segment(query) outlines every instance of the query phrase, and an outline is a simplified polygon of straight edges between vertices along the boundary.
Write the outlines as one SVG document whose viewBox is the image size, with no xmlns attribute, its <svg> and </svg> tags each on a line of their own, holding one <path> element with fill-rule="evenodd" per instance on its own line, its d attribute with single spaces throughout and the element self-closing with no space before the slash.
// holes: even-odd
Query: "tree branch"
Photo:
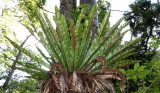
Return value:
<svg viewBox="0 0 160 93">
<path fill-rule="evenodd" d="M 10 81 L 15 70 L 15 68 L 12 68 L 10 73 L 9 71 L 8 77 L 7 77 L 5 82 L 3 86 L 2 85 L 3 88 L 3 90 L 4 88 L 5 90 L 8 85 Z M 18 55 L 16 57 L 16 61 L 18 61 L 21 56 L 21 50 L 19 50 Z M 21 46 L 22 48 L 23 46 L 31 35 L 30 35 L 28 36 L 27 37 L 22 43 Z M 14 62 L 12 66 L 15 67 L 16 66 L 16 62 Z"/>
<path fill-rule="evenodd" d="M 160 78 L 160 75 L 158 76 L 154 79 L 150 85 L 144 92 L 144 93 L 148 92 L 147 91 L 155 82 L 156 80 L 157 82 L 158 78 Z"/>
</svg>

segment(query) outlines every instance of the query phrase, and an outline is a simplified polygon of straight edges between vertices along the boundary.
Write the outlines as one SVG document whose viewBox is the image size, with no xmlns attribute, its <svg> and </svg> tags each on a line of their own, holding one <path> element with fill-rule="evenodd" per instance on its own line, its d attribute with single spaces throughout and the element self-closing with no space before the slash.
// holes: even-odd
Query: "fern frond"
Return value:
<svg viewBox="0 0 160 93">
<path fill-rule="evenodd" d="M 40 72 L 45 72 L 47 71 L 43 69 L 38 67 L 38 65 L 36 64 L 26 62 L 16 61 L 18 60 L 13 60 L 14 62 L 22 66 L 22 67 L 26 67 L 35 71 Z"/>
<path fill-rule="evenodd" d="M 53 18 L 55 22 L 57 27 L 56 31 L 59 39 L 60 39 L 60 44 L 59 42 L 60 46 L 60 50 L 62 54 L 62 56 L 64 60 L 63 65 L 65 65 L 69 71 L 71 69 L 70 56 L 71 44 L 70 37 L 68 29 L 67 23 L 65 19 L 64 15 L 60 15 L 59 11 L 57 7 L 55 7 L 55 12 L 56 10 L 55 16 L 53 16 Z"/>
<path fill-rule="evenodd" d="M 83 33 L 82 31 L 82 46 L 80 47 L 83 47 L 79 49 L 81 49 L 79 59 L 76 67 L 78 69 L 80 68 L 78 67 L 77 66 L 79 66 L 83 63 L 85 62 L 83 62 L 86 52 L 87 54 L 87 52 L 89 45 L 91 37 L 91 32 L 93 23 L 93 19 L 96 12 L 98 8 L 95 6 L 93 6 L 92 10 L 90 12 L 89 16 L 89 20 L 86 20 L 84 24 L 85 24 L 84 31 Z"/>
<path fill-rule="evenodd" d="M 36 56 L 35 55 L 24 48 L 23 48 L 16 43 L 7 37 L 5 35 L 4 37 L 9 40 L 12 45 L 23 52 L 25 54 L 31 58 L 32 59 L 36 61 L 41 63 L 42 65 L 48 68 L 52 67 L 47 63 L 42 60 Z"/>
<path fill-rule="evenodd" d="M 89 63 L 87 62 L 91 62 L 89 61 L 95 58 L 92 56 L 99 57 L 97 56 L 104 55 L 104 52 L 105 54 L 108 50 L 109 49 L 115 44 L 120 40 L 127 31 L 122 34 L 120 35 L 122 36 L 119 36 L 121 31 L 122 31 L 123 28 L 127 26 L 128 22 L 124 23 L 119 29 L 118 27 L 122 21 L 124 17 L 123 16 L 120 20 L 119 18 L 119 21 L 109 29 L 108 30 L 108 31 L 103 34 L 107 34 L 103 37 L 101 37 L 101 40 L 97 41 L 95 40 L 93 41 L 86 58 L 85 65 Z M 95 53 L 99 52 L 98 54 Z M 103 23 L 102 25 L 104 25 Z M 108 49 L 106 49 L 107 47 Z M 94 55 L 96 54 L 96 56 Z M 112 43 L 113 42 L 115 43 Z M 111 44 L 113 45 L 110 45 Z"/>
<path fill-rule="evenodd" d="M 98 30 L 98 34 L 96 38 L 96 41 L 99 41 L 101 37 L 104 33 L 105 29 L 108 27 L 109 28 L 108 24 L 109 26 L 109 19 L 111 11 L 112 10 L 109 10 L 103 20 L 101 24 L 100 23 L 100 28 Z"/>
<path fill-rule="evenodd" d="M 109 43 L 109 45 L 105 51 L 104 54 L 108 52 L 108 50 L 109 50 L 122 38 L 129 30 L 126 31 L 122 33 L 122 34 L 117 37 L 119 38 L 117 38 L 112 42 Z M 111 41 L 111 40 L 110 39 L 110 41 Z"/>
<path fill-rule="evenodd" d="M 58 61 L 62 63 L 63 61 L 61 60 L 63 60 L 61 56 L 58 54 L 61 52 L 58 52 L 59 50 L 56 51 L 56 49 L 52 41 L 53 41 L 53 38 L 50 36 L 51 34 L 49 31 L 48 25 L 47 24 L 40 12 L 38 10 L 37 15 L 39 20 L 43 31 L 45 35 L 48 42 L 47 41 L 47 46 L 48 44 L 51 51 L 52 49 L 52 53 L 53 53 L 57 56 L 55 56 L 58 60 Z"/>
<path fill-rule="evenodd" d="M 54 39 L 54 40 L 58 46 L 59 38 L 57 36 L 56 31 L 53 27 L 52 24 L 49 19 L 46 13 L 44 13 L 44 18 L 45 18 L 51 33 L 52 33 L 52 35 Z"/>
<path fill-rule="evenodd" d="M 125 61 L 120 61 L 116 62 L 115 66 L 113 67 L 116 68 L 120 68 L 128 66 L 132 64 L 142 62 L 141 60 L 123 60 Z"/>
<path fill-rule="evenodd" d="M 51 57 L 54 63 L 55 61 L 54 57 L 53 52 L 49 51 L 52 50 L 50 46 L 49 46 L 45 40 L 47 39 L 43 36 L 42 32 L 37 33 L 37 31 L 36 30 L 34 25 L 32 23 L 32 27 L 35 29 L 33 31 L 32 28 L 27 25 L 23 24 L 21 24 L 25 27 L 26 27 L 31 34 L 32 35 L 43 45 L 44 45 L 44 47 L 47 51 Z M 40 41 L 36 36 L 36 34 L 38 34 L 38 35 L 40 39 Z M 41 53 L 43 52 L 38 51 Z"/>
<path fill-rule="evenodd" d="M 112 65 L 113 67 L 114 63 L 115 65 L 117 61 L 121 61 L 126 59 L 126 58 L 135 54 L 137 54 L 137 52 L 132 52 L 134 53 L 130 53 L 128 54 L 122 55 L 108 62 L 108 68 L 111 68 Z"/>
<path fill-rule="evenodd" d="M 81 53 L 82 49 L 82 40 L 83 36 L 82 38 L 84 25 L 83 22 L 84 22 L 86 18 L 87 21 L 86 17 L 86 14 L 89 8 L 89 6 L 83 8 L 82 9 L 79 16 L 78 15 L 78 19 L 74 28 L 75 28 L 75 32 L 77 37 L 77 49 L 75 61 L 77 64 L 79 61 L 79 57 Z"/>
<path fill-rule="evenodd" d="M 73 51 L 77 51 L 76 50 L 77 41 L 74 27 L 73 20 L 70 20 L 70 32 L 71 36 L 72 46 Z"/>
<path fill-rule="evenodd" d="M 120 46 L 116 49 L 115 49 L 114 53 L 110 56 L 106 55 L 108 57 L 107 60 L 111 60 L 113 58 L 117 56 L 121 53 L 122 53 L 129 48 L 134 44 L 135 44 L 141 40 L 143 39 L 140 38 L 138 38 L 134 40 L 124 44 L 125 45 Z"/>
<path fill-rule="evenodd" d="M 118 54 L 117 55 L 117 56 L 112 57 L 114 56 L 108 57 L 106 58 L 108 58 L 107 61 L 109 63 L 113 61 L 117 61 L 118 60 L 127 58 L 127 57 L 135 54 L 138 53 L 133 51 L 136 49 L 132 48 L 134 49 L 128 49 Z M 111 55 L 114 55 L 114 53 L 113 51 Z"/>
<path fill-rule="evenodd" d="M 38 72 L 31 69 L 29 69 L 25 67 L 17 67 L 11 66 L 11 68 L 17 69 L 25 72 L 31 75 L 32 78 L 39 80 L 43 80 L 47 77 L 47 73 L 48 72 L 44 71 L 43 75 L 42 72 Z"/>
<path fill-rule="evenodd" d="M 48 63 L 52 66 L 54 62 L 49 61 L 49 58 L 43 53 L 41 49 L 36 46 L 36 47 L 39 52 L 45 59 Z"/>
<path fill-rule="evenodd" d="M 32 35 L 34 36 L 34 30 L 33 32 L 32 27 L 31 29 L 28 25 L 22 24 L 25 28 L 26 27 L 31 34 Z"/>
<path fill-rule="evenodd" d="M 77 46 L 77 40 L 75 31 L 74 26 L 73 20 L 71 18 L 70 23 L 70 31 L 72 44 L 73 56 L 72 54 L 73 58 L 71 61 L 72 61 L 72 66 L 74 72 L 75 64 L 74 66 L 75 62 L 76 52 L 77 48 L 76 50 Z"/>
</svg>

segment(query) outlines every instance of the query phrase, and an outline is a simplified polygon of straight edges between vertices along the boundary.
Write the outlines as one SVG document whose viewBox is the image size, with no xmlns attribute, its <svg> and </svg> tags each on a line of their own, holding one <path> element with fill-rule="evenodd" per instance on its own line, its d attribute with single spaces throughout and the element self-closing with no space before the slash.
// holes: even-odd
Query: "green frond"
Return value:
<svg viewBox="0 0 160 93">
<path fill-rule="evenodd" d="M 127 49 L 122 52 L 118 54 L 113 54 L 116 52 L 112 52 L 110 57 L 107 57 L 107 61 L 110 65 L 110 61 L 111 62 L 113 61 L 113 62 L 118 60 L 127 58 L 127 57 L 137 53 L 138 52 L 134 52 L 135 49 L 133 48 L 129 49 Z M 116 55 L 118 56 L 115 56 Z M 111 64 L 112 64 L 113 63 L 111 63 Z"/>
<path fill-rule="evenodd" d="M 48 44 L 46 39 L 42 31 L 39 31 L 37 34 L 40 39 L 39 42 L 40 40 L 40 42 L 44 47 L 51 57 L 54 62 L 57 62 L 58 60 L 54 52 L 53 51 L 52 47 Z M 57 51 L 58 51 L 58 50 L 57 49 Z"/>
<path fill-rule="evenodd" d="M 108 42 L 108 44 L 109 46 L 107 47 L 107 49 L 105 50 L 104 54 L 108 53 L 109 50 L 121 39 L 129 30 L 124 31 L 123 33 L 118 36 L 118 35 L 116 35 L 115 37 L 117 36 L 117 38 L 115 39 L 112 38 L 112 40 L 110 39 L 110 42 Z M 118 33 L 117 34 L 118 34 Z"/>
<path fill-rule="evenodd" d="M 109 28 L 109 19 L 111 11 L 112 10 L 109 10 L 103 20 L 101 24 L 100 23 L 100 28 L 98 30 L 98 34 L 96 38 L 96 41 L 99 41 L 102 35 L 103 35 L 106 28 Z"/>
<path fill-rule="evenodd" d="M 117 56 L 121 53 L 122 53 L 126 50 L 132 46 L 134 45 L 132 44 L 135 44 L 139 42 L 139 41 L 143 39 L 140 38 L 138 38 L 134 40 L 124 44 L 125 45 L 122 45 L 118 47 L 114 50 L 113 54 L 109 56 L 109 53 L 107 56 L 106 54 L 107 60 L 110 60 Z"/>
<path fill-rule="evenodd" d="M 32 53 L 25 49 L 20 46 L 10 39 L 8 37 L 4 36 L 5 38 L 9 40 L 12 45 L 21 51 L 32 59 L 40 63 L 44 66 L 48 68 L 52 67 L 47 63 L 42 60 L 40 59 L 42 58 L 39 58 Z"/>
<path fill-rule="evenodd" d="M 124 16 L 118 20 L 110 29 L 110 31 L 114 31 L 120 24 L 123 20 L 124 18 Z"/>
<path fill-rule="evenodd" d="M 83 37 L 85 33 L 84 32 L 84 24 L 82 23 L 86 22 L 84 21 L 89 19 L 86 19 L 86 14 L 89 9 L 89 6 L 88 6 L 84 8 L 82 8 L 82 9 L 79 16 L 78 15 L 78 19 L 75 26 L 74 26 L 77 39 L 77 51 L 76 49 L 77 53 L 76 51 L 75 63 L 78 63 L 79 62 L 79 58 L 81 54 L 82 48 L 82 37 L 83 39 L 82 35 Z M 75 67 L 78 66 L 77 64 Z"/>
<path fill-rule="evenodd" d="M 128 66 L 132 64 L 142 62 L 141 60 L 123 60 L 125 61 L 120 61 L 116 62 L 115 66 L 112 68 L 120 68 Z"/>
<path fill-rule="evenodd" d="M 44 13 L 44 17 L 46 20 L 47 26 L 48 24 L 50 34 L 52 38 L 53 46 L 54 44 L 55 49 L 58 53 L 60 56 L 63 52 L 62 53 L 63 49 L 62 51 L 62 45 L 60 43 L 60 39 L 59 39 L 57 31 L 53 28 L 52 24 L 49 19 L 46 13 Z M 57 62 L 62 62 L 64 65 L 64 63 L 63 59 L 62 59 Z M 62 58 L 62 56 L 61 56 L 58 58 Z M 64 55 L 64 54 L 63 53 L 63 55 Z"/>
<path fill-rule="evenodd" d="M 28 67 L 26 68 L 31 69 L 38 72 L 45 72 L 47 71 L 41 68 L 37 66 L 39 65 L 35 64 L 26 62 L 16 61 L 18 60 L 13 60 L 14 62 L 22 66 L 23 67 Z"/>
<path fill-rule="evenodd" d="M 48 45 L 49 50 L 53 52 L 50 52 L 53 54 L 54 53 L 55 56 L 53 56 L 57 59 L 59 60 L 57 61 L 62 63 L 62 61 L 63 63 L 62 58 L 59 54 L 60 53 L 59 50 L 55 50 L 57 49 L 54 44 L 53 39 L 53 37 L 51 37 L 51 33 L 50 32 L 47 24 L 45 20 L 39 11 L 37 11 L 37 15 L 41 25 L 43 31 L 46 38 L 42 37 L 44 38 L 41 38 L 47 40 L 47 42 L 43 41 L 47 44 L 45 45 Z M 39 36 L 41 37 L 44 35 Z"/>
<path fill-rule="evenodd" d="M 30 33 L 38 40 L 41 42 L 39 43 L 43 43 L 41 44 L 46 45 L 44 46 L 47 51 L 51 57 L 54 62 L 55 62 L 55 61 L 54 57 L 53 52 L 49 51 L 52 50 L 50 46 L 47 44 L 46 39 L 43 34 L 43 32 L 39 32 L 37 33 L 37 31 L 34 25 L 32 23 L 32 27 L 35 29 L 33 31 L 32 28 L 27 25 L 23 24 L 22 25 L 27 28 Z M 38 35 L 40 39 L 40 41 L 36 36 L 36 34 L 38 34 Z M 43 53 L 39 51 L 41 54 Z"/>
<path fill-rule="evenodd" d="M 75 64 L 75 60 L 77 47 L 77 39 L 74 26 L 74 23 L 72 19 L 70 19 L 70 32 L 72 44 L 72 51 L 74 52 L 71 52 L 72 57 L 73 57 L 71 61 L 72 63 L 72 67 L 74 72 L 75 65 L 73 64 Z"/>
<path fill-rule="evenodd" d="M 17 69 L 25 72 L 29 74 L 29 76 L 30 74 L 32 78 L 39 80 L 44 80 L 47 76 L 47 72 L 45 70 L 42 75 L 42 72 L 38 72 L 34 70 L 26 68 L 27 67 L 17 67 L 11 66 L 11 68 Z"/>
<path fill-rule="evenodd" d="M 64 60 L 63 65 L 65 65 L 68 70 L 72 69 L 71 68 L 70 57 L 71 43 L 70 36 L 66 20 L 65 19 L 64 15 L 60 15 L 60 13 L 57 7 L 55 7 L 55 12 L 56 10 L 55 16 L 53 16 L 53 18 L 56 24 L 57 28 L 56 30 L 58 37 L 60 40 L 59 45 L 60 43 L 60 49 L 62 56 Z"/>
<path fill-rule="evenodd" d="M 99 55 L 104 55 L 104 53 L 105 53 L 109 50 L 110 50 L 111 47 L 117 43 L 118 43 L 118 42 L 125 34 L 125 32 L 126 34 L 128 30 L 124 32 L 122 33 L 124 34 L 120 34 L 120 32 L 121 32 L 123 28 L 127 26 L 128 22 L 125 23 L 118 28 L 118 27 L 122 21 L 124 17 L 123 16 L 120 20 L 119 18 L 119 21 L 109 29 L 108 30 L 108 31 L 103 34 L 105 34 L 104 37 L 101 37 L 101 40 L 97 41 L 95 40 L 93 41 L 86 58 L 85 65 L 89 63 L 88 62 L 96 57 L 101 56 Z M 102 25 L 103 25 L 106 23 L 104 22 Z M 112 43 L 113 42 L 115 43 Z"/>
<path fill-rule="evenodd" d="M 129 30 L 125 31 L 121 34 L 119 33 L 115 33 L 117 34 L 113 36 L 115 37 L 111 39 L 109 39 L 108 43 L 105 43 L 105 40 L 101 42 L 103 43 L 99 44 L 99 45 L 87 60 L 85 63 L 86 63 L 85 66 L 89 61 L 90 63 L 90 59 L 91 60 L 95 57 L 97 57 L 101 55 L 103 55 L 109 52 L 109 50 L 112 50 L 110 49 L 115 47 L 113 46 L 117 44 L 115 43 L 119 43 L 118 42 L 128 31 Z M 103 44 L 107 44 L 106 45 L 102 47 Z M 102 48 L 102 49 L 99 48 L 103 47 Z M 119 36 L 119 34 L 120 34 L 120 35 Z M 100 52 L 100 50 L 101 50 L 101 51 Z M 94 63 L 94 65 L 95 65 L 95 64 Z"/>
<path fill-rule="evenodd" d="M 22 24 L 25 28 L 26 27 L 31 34 L 32 35 L 34 36 L 34 30 L 33 32 L 32 27 L 31 29 L 28 25 Z"/>
<path fill-rule="evenodd" d="M 51 33 L 52 33 L 52 35 L 54 39 L 54 40 L 58 46 L 59 39 L 57 35 L 56 31 L 53 27 L 52 24 L 49 19 L 46 13 L 44 13 L 44 18 L 45 18 Z"/>
<path fill-rule="evenodd" d="M 132 52 L 134 53 L 127 53 L 129 54 L 122 55 L 110 61 L 108 61 L 108 66 L 106 67 L 110 68 L 119 61 L 122 61 L 126 59 L 126 58 L 135 54 L 137 54 L 137 52 Z M 122 54 L 123 54 L 123 53 L 122 52 Z M 127 62 L 127 64 L 128 64 L 128 63 Z"/>
<path fill-rule="evenodd" d="M 87 52 L 91 38 L 91 33 L 93 22 L 94 16 L 98 8 L 95 6 L 93 6 L 93 7 L 89 14 L 89 19 L 87 20 L 85 20 L 84 26 L 85 24 L 84 31 L 82 33 L 82 44 L 80 45 L 82 45 L 80 49 L 81 51 L 80 52 L 79 59 L 77 64 L 76 69 L 80 69 L 79 68 L 78 66 L 82 66 L 80 65 L 84 63 L 83 61 Z"/>
<path fill-rule="evenodd" d="M 87 11 L 88 11 L 89 7 L 88 5 L 87 7 L 82 9 L 80 15 L 79 14 L 78 19 L 75 26 L 75 31 L 77 38 L 78 42 L 81 42 L 82 36 L 82 28 L 83 26 L 82 21 L 85 19 Z"/>
<path fill-rule="evenodd" d="M 48 63 L 52 66 L 54 62 L 49 61 L 49 58 L 43 53 L 41 49 L 36 46 L 36 47 L 39 52 L 45 59 Z"/>
</svg>

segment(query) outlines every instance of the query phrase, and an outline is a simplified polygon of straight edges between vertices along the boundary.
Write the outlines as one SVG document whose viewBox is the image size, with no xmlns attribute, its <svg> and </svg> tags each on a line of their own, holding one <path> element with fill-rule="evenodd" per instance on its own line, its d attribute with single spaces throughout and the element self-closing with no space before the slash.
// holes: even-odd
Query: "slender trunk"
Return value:
<svg viewBox="0 0 160 93">
<path fill-rule="evenodd" d="M 92 42 L 97 35 L 97 33 L 99 26 L 98 17 L 98 13 L 96 13 L 94 18 L 93 23 L 92 36 Z M 89 13 L 94 5 L 98 5 L 96 4 L 96 0 L 80 0 L 80 5 L 86 4 L 90 5 L 90 6 L 89 10 L 87 14 L 89 14 Z"/>
<path fill-rule="evenodd" d="M 130 41 L 132 41 L 133 37 L 132 30 L 131 32 L 131 36 Z"/>
<path fill-rule="evenodd" d="M 7 77 L 5 82 L 3 86 L 3 90 L 4 88 L 5 90 L 8 85 L 10 81 L 15 70 L 16 69 L 12 68 L 8 75 L 8 77 Z M 16 57 L 17 62 L 20 58 L 21 56 L 21 51 L 19 49 L 19 52 L 17 56 Z M 30 35 L 28 36 L 27 37 L 22 43 L 21 46 L 22 48 L 23 46 L 31 35 Z M 12 66 L 15 67 L 16 65 L 15 61 Z"/>
<path fill-rule="evenodd" d="M 67 20 L 69 20 L 71 17 L 71 9 L 76 9 L 76 0 L 60 0 L 60 13 L 64 15 Z"/>
</svg>

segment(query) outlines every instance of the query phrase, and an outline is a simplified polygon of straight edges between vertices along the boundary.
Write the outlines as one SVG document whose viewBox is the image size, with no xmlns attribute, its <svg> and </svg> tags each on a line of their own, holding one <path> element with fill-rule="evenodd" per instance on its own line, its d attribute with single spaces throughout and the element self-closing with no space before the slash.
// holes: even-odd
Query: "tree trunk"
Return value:
<svg viewBox="0 0 160 93">
<path fill-rule="evenodd" d="M 8 77 L 7 77 L 5 82 L 3 86 L 3 90 L 4 88 L 5 90 L 8 85 L 10 81 L 15 70 L 16 69 L 12 68 L 8 75 Z M 28 36 L 27 37 L 22 43 L 21 46 L 22 48 L 23 46 L 31 35 L 30 35 Z M 21 52 L 20 50 L 17 56 L 16 57 L 17 62 L 21 56 Z M 15 61 L 12 66 L 15 67 L 16 65 Z"/>
<path fill-rule="evenodd" d="M 99 26 L 98 17 L 98 13 L 96 13 L 94 18 L 93 23 L 92 36 L 92 42 L 97 35 L 97 33 Z M 86 4 L 90 5 L 89 11 L 87 13 L 88 15 L 94 5 L 97 5 L 96 0 L 80 0 L 80 5 Z"/>
<path fill-rule="evenodd" d="M 67 20 L 69 20 L 71 17 L 71 9 L 76 9 L 76 0 L 60 0 L 60 13 L 64 15 Z"/>
</svg>

